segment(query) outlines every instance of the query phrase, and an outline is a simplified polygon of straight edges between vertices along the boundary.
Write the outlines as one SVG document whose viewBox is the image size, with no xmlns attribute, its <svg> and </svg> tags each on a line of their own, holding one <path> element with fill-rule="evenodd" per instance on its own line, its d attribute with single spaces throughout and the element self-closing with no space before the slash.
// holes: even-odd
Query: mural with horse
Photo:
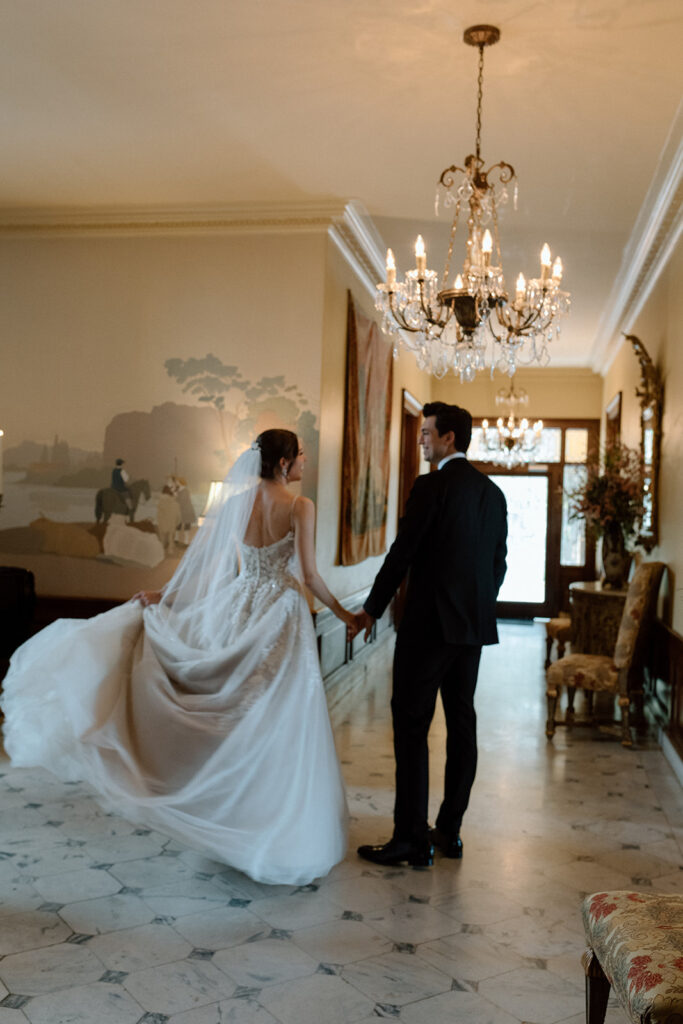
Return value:
<svg viewBox="0 0 683 1024">
<path fill-rule="evenodd" d="M 95 499 L 95 518 L 98 523 L 102 521 L 107 523 L 112 514 L 117 514 L 127 516 L 130 523 L 134 521 L 136 511 L 140 500 L 148 501 L 152 493 L 147 479 L 139 479 L 129 483 L 127 493 L 109 487 L 98 490 Z"/>
</svg>

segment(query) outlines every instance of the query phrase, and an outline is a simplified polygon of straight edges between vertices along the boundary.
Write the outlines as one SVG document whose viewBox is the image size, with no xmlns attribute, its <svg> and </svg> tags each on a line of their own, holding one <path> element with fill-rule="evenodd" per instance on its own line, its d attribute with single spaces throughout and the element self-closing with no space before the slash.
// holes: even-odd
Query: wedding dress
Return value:
<svg viewBox="0 0 683 1024">
<path fill-rule="evenodd" d="M 148 824 L 265 883 L 305 884 L 324 874 L 345 855 L 347 806 L 320 674 L 314 629 L 298 572 L 293 531 L 275 543 L 258 549 L 239 542 L 240 569 L 228 572 L 226 556 L 209 545 L 215 575 L 170 589 L 170 599 L 144 609 L 135 601 L 88 620 L 60 620 L 47 627 L 15 652 L 4 685 L 5 747 L 14 765 L 46 767 L 64 780 L 85 779 L 95 787 L 103 803 L 133 821 Z M 198 559 L 205 574 L 207 557 L 197 545 Z"/>
</svg>

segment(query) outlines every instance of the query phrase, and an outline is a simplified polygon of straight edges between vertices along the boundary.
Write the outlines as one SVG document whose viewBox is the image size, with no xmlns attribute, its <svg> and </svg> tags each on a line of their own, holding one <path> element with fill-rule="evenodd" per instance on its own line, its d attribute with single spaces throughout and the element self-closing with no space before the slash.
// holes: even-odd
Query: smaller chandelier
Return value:
<svg viewBox="0 0 683 1024">
<path fill-rule="evenodd" d="M 487 346 L 491 343 L 490 365 L 512 376 L 518 365 L 549 363 L 548 344 L 559 330 L 558 318 L 569 309 L 569 294 L 559 289 L 563 270 L 559 256 L 553 263 L 549 246 L 545 243 L 541 252 L 539 277 L 527 280 L 521 272 L 517 278 L 513 297 L 509 297 L 503 272 L 498 225 L 498 208 L 508 200 L 508 185 L 513 182 L 516 206 L 516 176 L 514 168 L 503 160 L 486 169 L 481 154 L 481 120 L 484 47 L 495 44 L 501 36 L 497 27 L 479 24 L 464 31 L 464 42 L 479 49 L 479 68 L 475 154 L 467 156 L 462 167 L 452 165 L 444 170 L 437 185 L 436 212 L 442 199 L 445 207 L 454 208 L 447 258 L 440 283 L 436 272 L 427 268 L 425 244 L 420 234 L 415 245 L 416 265 L 399 282 L 393 250 L 387 252 L 385 281 L 377 285 L 376 308 L 382 315 L 382 330 L 394 339 L 394 355 L 400 342 L 415 353 L 419 367 L 441 379 L 451 368 L 464 381 L 472 381 L 487 364 Z M 467 224 L 466 254 L 461 269 L 449 285 L 456 232 L 461 211 Z"/>
<path fill-rule="evenodd" d="M 522 389 L 515 391 L 511 383 L 509 391 L 501 389 L 496 396 L 496 405 L 507 407 L 508 415 L 497 419 L 495 427 L 489 425 L 485 418 L 482 422 L 482 446 L 489 457 L 484 456 L 482 461 L 490 461 L 495 464 L 510 467 L 527 464 L 534 461 L 542 437 L 543 423 L 540 419 L 531 424 L 526 417 L 520 419 L 517 413 L 520 408 L 528 404 L 528 394 Z"/>
</svg>

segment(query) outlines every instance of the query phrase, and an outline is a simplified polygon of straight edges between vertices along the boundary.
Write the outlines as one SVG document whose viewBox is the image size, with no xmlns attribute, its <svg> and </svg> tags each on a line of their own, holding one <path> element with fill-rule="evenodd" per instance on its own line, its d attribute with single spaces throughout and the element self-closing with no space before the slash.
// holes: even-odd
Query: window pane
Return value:
<svg viewBox="0 0 683 1024">
<path fill-rule="evenodd" d="M 561 452 L 562 432 L 561 428 L 552 428 L 544 427 L 542 433 L 539 444 L 532 461 L 535 463 L 556 463 L 561 461 Z"/>
<path fill-rule="evenodd" d="M 483 442 L 483 431 L 481 427 L 474 426 L 472 430 L 472 436 L 470 445 L 467 452 L 468 459 L 472 461 L 485 461 L 490 457 Z"/>
<path fill-rule="evenodd" d="M 586 465 L 565 465 L 563 472 L 562 518 L 560 563 L 564 566 L 584 566 L 586 558 L 586 528 L 584 519 L 569 519 L 569 503 L 566 491 L 571 492 L 584 483 L 586 476 Z"/>
<path fill-rule="evenodd" d="M 586 461 L 588 445 L 588 431 L 584 428 L 568 428 L 565 433 L 565 462 L 574 463 L 582 463 Z"/>
<path fill-rule="evenodd" d="M 505 495 L 508 507 L 508 540 L 507 573 L 498 597 L 498 601 L 540 603 L 545 601 L 546 534 L 547 530 L 548 476 L 513 476 L 491 475 L 491 479 L 499 486 Z"/>
</svg>

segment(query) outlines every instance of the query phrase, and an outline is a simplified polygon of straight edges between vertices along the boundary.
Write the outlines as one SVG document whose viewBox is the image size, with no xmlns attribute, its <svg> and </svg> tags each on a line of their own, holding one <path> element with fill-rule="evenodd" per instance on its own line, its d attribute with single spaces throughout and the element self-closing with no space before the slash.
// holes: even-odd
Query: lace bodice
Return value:
<svg viewBox="0 0 683 1024">
<path fill-rule="evenodd" d="M 292 560 L 295 552 L 294 545 L 294 535 L 292 531 L 273 544 L 260 547 L 255 547 L 242 543 L 241 548 L 242 566 L 240 575 L 244 580 L 257 585 L 269 585 L 276 589 L 294 585 L 295 579 L 293 572 Z"/>
</svg>

